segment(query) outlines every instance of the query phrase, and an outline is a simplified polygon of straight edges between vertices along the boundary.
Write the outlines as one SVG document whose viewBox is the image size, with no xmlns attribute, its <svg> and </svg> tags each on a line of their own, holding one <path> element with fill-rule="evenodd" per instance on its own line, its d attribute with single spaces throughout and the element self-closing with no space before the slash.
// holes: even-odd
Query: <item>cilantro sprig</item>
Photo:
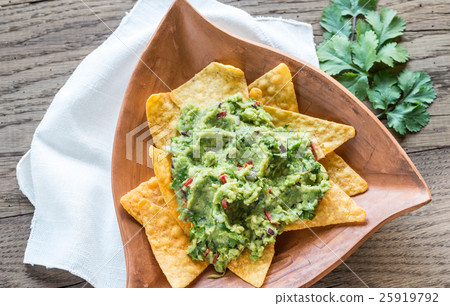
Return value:
<svg viewBox="0 0 450 306">
<path fill-rule="evenodd" d="M 398 66 L 407 62 L 409 55 L 408 51 L 397 42 L 404 31 L 406 26 L 405 20 L 397 16 L 397 11 L 382 7 L 378 13 L 376 9 L 378 0 L 331 0 L 331 4 L 323 9 L 321 25 L 325 30 L 324 36 L 325 40 L 318 46 L 317 51 L 321 67 L 324 71 L 333 76 L 361 100 L 368 98 L 374 108 L 380 111 L 376 116 L 381 119 L 386 118 L 389 127 L 404 136 L 407 132 L 417 132 L 429 122 L 430 116 L 427 109 L 436 97 L 432 82 L 428 74 L 424 72 L 413 72 L 407 69 L 399 72 Z"/>
</svg>

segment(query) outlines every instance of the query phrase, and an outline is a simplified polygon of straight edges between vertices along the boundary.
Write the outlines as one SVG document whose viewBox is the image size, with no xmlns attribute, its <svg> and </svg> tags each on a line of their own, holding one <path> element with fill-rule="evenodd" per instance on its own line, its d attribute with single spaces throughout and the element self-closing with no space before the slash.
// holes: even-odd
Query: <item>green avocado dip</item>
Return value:
<svg viewBox="0 0 450 306">
<path fill-rule="evenodd" d="M 316 161 L 311 147 L 309 135 L 303 131 L 290 130 L 274 126 L 269 115 L 258 102 L 251 99 L 244 101 L 242 95 L 238 94 L 203 110 L 191 104 L 185 107 L 177 124 L 180 135 L 172 138 L 171 147 L 166 149 L 173 154 L 171 170 L 173 181 L 171 186 L 175 192 L 181 219 L 192 222 L 193 226 L 190 230 L 190 245 L 187 252 L 193 260 L 206 260 L 214 265 L 217 272 L 224 272 L 229 262 L 238 258 L 245 249 L 250 249 L 252 259 L 256 260 L 262 256 L 265 246 L 275 241 L 276 236 L 281 233 L 285 225 L 300 219 L 312 220 L 316 208 L 330 187 L 330 182 L 327 174 L 320 163 Z"/>
</svg>

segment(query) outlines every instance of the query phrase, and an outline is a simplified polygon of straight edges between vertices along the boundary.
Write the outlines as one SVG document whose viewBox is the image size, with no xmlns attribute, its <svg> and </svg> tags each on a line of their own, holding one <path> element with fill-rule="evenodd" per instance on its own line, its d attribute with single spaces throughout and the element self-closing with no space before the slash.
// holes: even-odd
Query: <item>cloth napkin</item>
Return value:
<svg viewBox="0 0 450 306">
<path fill-rule="evenodd" d="M 95 287 L 125 287 L 126 271 L 121 238 L 113 204 L 110 178 L 112 147 L 117 119 L 128 81 L 138 61 L 137 54 L 141 54 L 164 15 L 170 7 L 172 0 L 140 0 L 124 18 L 114 33 L 99 47 L 84 59 L 55 97 L 34 135 L 30 149 L 17 164 L 17 176 L 20 188 L 36 208 L 31 226 L 31 231 L 24 258 L 24 263 L 43 265 L 49 268 L 64 269 L 86 280 Z M 308 24 L 279 18 L 253 17 L 241 10 L 212 0 L 190 0 L 191 4 L 204 16 L 217 25 L 239 36 L 280 49 L 312 64 L 318 66 L 313 39 L 312 27 Z M 92 13 L 86 8 L 86 14 Z"/>
</svg>

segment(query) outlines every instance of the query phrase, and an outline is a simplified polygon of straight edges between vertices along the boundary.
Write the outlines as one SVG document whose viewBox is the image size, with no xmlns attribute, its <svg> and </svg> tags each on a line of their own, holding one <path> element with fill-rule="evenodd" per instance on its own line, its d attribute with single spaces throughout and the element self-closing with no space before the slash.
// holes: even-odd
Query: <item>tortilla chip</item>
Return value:
<svg viewBox="0 0 450 306">
<path fill-rule="evenodd" d="M 241 93 L 246 100 L 248 97 L 248 90 L 246 81 L 243 71 L 230 65 L 224 65 L 216 62 L 212 62 L 188 81 L 170 93 L 172 100 L 181 108 L 189 104 L 197 105 L 201 108 L 205 108 L 215 103 L 231 96 L 237 93 Z"/>
<path fill-rule="evenodd" d="M 313 153 L 315 157 L 316 160 L 319 160 L 325 157 L 325 155 L 322 150 L 316 138 L 312 138 L 311 140 L 310 138 L 310 143 L 312 150 L 313 148 Z"/>
<path fill-rule="evenodd" d="M 141 210 L 139 206 L 139 202 L 143 199 L 147 199 L 152 203 L 162 207 L 165 206 L 164 199 L 160 191 L 158 183 L 156 177 L 152 177 L 151 179 L 140 184 L 140 185 L 123 196 L 120 201 L 122 205 L 129 214 L 141 224 L 142 224 L 142 219 Z"/>
<path fill-rule="evenodd" d="M 325 195 L 322 201 L 316 209 L 316 216 L 311 220 L 300 220 L 287 225 L 284 229 L 284 231 L 297 230 L 307 228 L 331 225 L 336 224 L 356 222 L 364 222 L 367 213 L 360 207 L 341 189 L 331 181 L 331 186 L 329 190 Z"/>
<path fill-rule="evenodd" d="M 208 265 L 208 262 L 193 261 L 186 252 L 190 241 L 169 211 L 151 203 L 148 199 L 143 199 L 140 204 L 142 210 L 143 224 L 154 255 L 167 279 L 172 287 L 180 288 L 185 287 L 191 283 L 195 278 L 203 272 Z"/>
<path fill-rule="evenodd" d="M 326 169 L 331 180 L 337 184 L 342 190 L 350 196 L 352 196 L 366 191 L 368 187 L 367 182 L 357 173 L 339 156 L 335 152 L 331 152 L 323 159 L 319 161 Z"/>
<path fill-rule="evenodd" d="M 179 219 L 180 212 L 177 209 L 178 206 L 176 200 L 175 191 L 169 186 L 172 182 L 171 169 L 171 160 L 172 156 L 164 151 L 158 149 L 154 147 L 150 147 L 150 154 L 153 162 L 155 175 L 156 175 L 160 190 L 163 196 L 168 209 L 185 233 L 188 235 L 191 227 L 191 222 L 184 222 Z"/>
<path fill-rule="evenodd" d="M 237 259 L 229 263 L 228 267 L 232 272 L 245 281 L 256 287 L 261 287 L 263 284 L 267 273 L 272 261 L 275 252 L 274 247 L 275 243 L 271 243 L 266 246 L 263 254 L 261 258 L 255 261 L 250 258 L 250 252 L 248 249 L 244 251 L 242 255 Z"/>
<path fill-rule="evenodd" d="M 332 180 L 350 196 L 352 196 L 363 192 L 367 190 L 368 186 L 367 182 L 348 165 L 340 156 L 333 152 L 330 152 L 325 159 L 321 162 L 326 168 L 331 180 Z M 298 104 L 296 100 L 291 99 L 285 104 L 276 105 L 276 107 L 286 110 L 290 110 L 292 108 L 298 107 Z M 258 100 L 257 95 L 258 91 L 264 96 L 259 100 L 270 97 L 263 95 L 268 93 L 263 93 L 257 88 L 252 88 L 250 91 L 250 97 L 253 97 Z M 318 160 L 323 158 L 323 152 L 318 152 L 317 156 Z"/>
<path fill-rule="evenodd" d="M 320 147 L 325 155 L 333 151 L 345 142 L 355 136 L 355 129 L 351 126 L 337 123 L 304 115 L 302 114 L 287 111 L 272 107 L 264 106 L 264 110 L 272 116 L 272 122 L 277 126 L 283 126 L 288 125 L 290 129 L 295 128 L 304 130 L 308 132 L 312 138 L 315 138 L 320 145 Z"/>
<path fill-rule="evenodd" d="M 298 105 L 291 74 L 288 67 L 283 62 L 262 76 L 249 85 L 249 89 L 258 88 L 262 91 L 262 99 L 261 101 L 263 105 L 271 106 L 299 113 Z"/>
<path fill-rule="evenodd" d="M 170 99 L 169 93 L 152 94 L 147 101 L 146 106 L 147 117 L 151 134 L 152 134 L 153 142 L 157 148 L 163 149 L 164 146 L 170 145 L 171 137 L 177 136 L 178 132 L 176 128 L 177 122 L 181 114 L 179 107 Z"/>
</svg>

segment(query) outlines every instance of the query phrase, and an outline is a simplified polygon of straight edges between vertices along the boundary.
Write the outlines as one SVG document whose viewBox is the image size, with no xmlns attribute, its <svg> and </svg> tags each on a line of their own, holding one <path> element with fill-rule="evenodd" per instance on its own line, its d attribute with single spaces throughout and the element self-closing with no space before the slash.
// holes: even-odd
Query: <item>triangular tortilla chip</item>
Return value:
<svg viewBox="0 0 450 306">
<path fill-rule="evenodd" d="M 186 252 L 189 245 L 189 240 L 170 212 L 166 209 L 152 203 L 144 198 L 140 203 L 142 218 L 146 233 L 154 255 L 167 279 L 172 287 L 180 288 L 185 287 L 191 283 L 195 278 L 203 272 L 208 265 L 208 262 L 193 261 Z"/>
<path fill-rule="evenodd" d="M 191 227 L 191 222 L 184 222 L 179 219 L 180 212 L 177 209 L 177 205 L 175 191 L 169 186 L 172 182 L 171 169 L 171 161 L 172 155 L 165 152 L 154 147 L 150 147 L 150 154 L 153 162 L 155 175 L 156 175 L 160 190 L 163 196 L 169 210 L 185 233 L 188 234 Z"/>
<path fill-rule="evenodd" d="M 237 68 L 229 65 L 224 65 L 216 62 L 212 62 L 188 81 L 170 93 L 172 100 L 181 108 L 189 104 L 197 105 L 201 108 L 205 108 L 215 103 L 231 96 L 237 93 L 241 93 L 245 99 L 248 99 L 248 90 L 246 81 L 243 71 Z"/>
<path fill-rule="evenodd" d="M 255 261 L 250 258 L 250 252 L 248 249 L 244 251 L 242 255 L 237 259 L 229 263 L 228 268 L 235 274 L 245 281 L 256 287 L 261 287 L 263 284 L 269 268 L 271 264 L 275 252 L 274 247 L 275 243 L 271 243 L 266 246 L 263 253 L 262 257 Z"/>
<path fill-rule="evenodd" d="M 249 85 L 249 89 L 258 88 L 262 91 L 262 104 L 265 105 L 287 110 L 299 113 L 298 105 L 291 74 L 288 67 L 283 62 L 262 76 Z"/>
<path fill-rule="evenodd" d="M 326 169 L 331 180 L 335 183 L 346 193 L 351 196 L 367 191 L 368 186 L 367 182 L 359 175 L 339 156 L 335 152 L 331 152 L 323 159 L 319 161 Z"/>
<path fill-rule="evenodd" d="M 331 186 L 316 210 L 316 216 L 311 220 L 300 220 L 287 225 L 284 229 L 284 231 L 296 230 L 313 227 L 325 226 L 335 224 L 358 222 L 364 222 L 367 213 L 360 207 L 341 189 L 331 181 Z"/>
<path fill-rule="evenodd" d="M 169 147 L 171 138 L 179 134 L 176 128 L 177 122 L 181 114 L 179 107 L 171 100 L 169 93 L 152 94 L 147 101 L 146 106 L 147 117 L 149 125 L 150 131 L 152 135 L 153 142 L 157 148 L 163 149 L 165 145 Z"/>
<path fill-rule="evenodd" d="M 333 152 L 330 152 L 325 160 L 321 160 L 321 162 L 325 167 L 331 179 L 349 195 L 352 196 L 363 192 L 367 190 L 368 186 L 367 182 L 346 163 L 340 156 Z M 298 101 L 294 99 L 287 99 L 284 103 L 275 103 L 271 106 L 290 111 L 298 112 Z M 258 100 L 264 101 L 272 97 L 267 91 L 263 92 L 258 88 L 252 86 L 256 81 L 249 86 L 250 96 Z M 268 73 L 276 74 L 276 68 Z M 257 80 L 262 80 L 264 76 Z M 321 155 L 317 158 L 322 159 Z M 283 77 L 281 74 L 279 78 Z M 259 84 L 255 84 L 256 87 Z M 294 97 L 295 99 L 295 91 L 294 93 Z"/>
<path fill-rule="evenodd" d="M 150 202 L 159 206 L 165 206 L 164 199 L 160 191 L 158 183 L 156 177 L 152 177 L 151 179 L 140 184 L 139 186 L 132 190 L 122 197 L 120 201 L 122 205 L 129 214 L 141 224 L 142 224 L 141 208 L 139 207 L 139 203 L 142 199 L 146 199 L 150 201 Z"/>
<path fill-rule="evenodd" d="M 311 137 L 316 139 L 325 155 L 333 151 L 348 140 L 355 136 L 355 129 L 351 126 L 337 123 L 300 114 L 271 107 L 264 106 L 264 110 L 272 116 L 272 122 L 277 126 L 284 126 L 288 125 L 290 129 L 296 128 L 297 129 L 301 129 L 307 131 Z"/>
</svg>

